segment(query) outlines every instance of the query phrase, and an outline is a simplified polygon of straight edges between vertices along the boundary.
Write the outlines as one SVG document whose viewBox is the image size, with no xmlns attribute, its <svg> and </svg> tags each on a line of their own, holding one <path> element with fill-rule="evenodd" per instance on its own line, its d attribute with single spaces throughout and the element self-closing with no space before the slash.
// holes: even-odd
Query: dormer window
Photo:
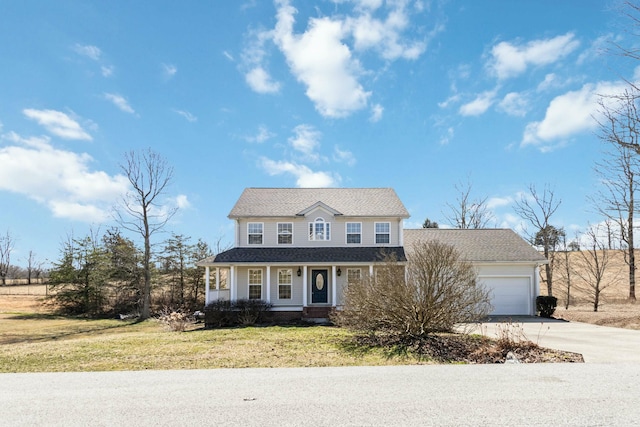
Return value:
<svg viewBox="0 0 640 427">
<path fill-rule="evenodd" d="M 330 241 L 330 223 L 326 222 L 323 218 L 318 218 L 313 222 L 309 224 L 309 240 L 316 241 Z"/>
</svg>

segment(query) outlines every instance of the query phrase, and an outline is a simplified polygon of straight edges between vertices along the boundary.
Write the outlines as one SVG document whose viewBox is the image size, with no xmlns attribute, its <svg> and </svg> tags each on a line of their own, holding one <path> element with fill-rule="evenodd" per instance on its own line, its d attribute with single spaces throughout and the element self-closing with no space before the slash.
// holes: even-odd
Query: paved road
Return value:
<svg viewBox="0 0 640 427">
<path fill-rule="evenodd" d="M 473 327 L 473 331 L 496 337 L 510 319 L 512 323 L 512 331 L 518 328 L 523 332 L 527 339 L 544 347 L 574 352 L 582 354 L 586 363 L 640 363 L 640 331 L 608 327 L 584 323 L 534 317 L 498 318 L 479 327 Z"/>
<path fill-rule="evenodd" d="M 35 374 L 0 374 L 0 425 L 13 426 L 198 426 L 221 425 L 258 426 L 429 426 L 532 426 L 536 425 L 585 426 L 640 425 L 640 365 L 567 364 L 521 365 L 455 365 L 341 368 L 262 369 L 230 369 L 195 371 L 165 371 Z"/>
</svg>

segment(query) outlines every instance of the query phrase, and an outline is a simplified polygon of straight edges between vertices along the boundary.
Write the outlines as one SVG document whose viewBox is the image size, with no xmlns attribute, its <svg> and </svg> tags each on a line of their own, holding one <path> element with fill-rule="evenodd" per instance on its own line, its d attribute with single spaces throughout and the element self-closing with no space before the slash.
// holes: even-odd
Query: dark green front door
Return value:
<svg viewBox="0 0 640 427">
<path fill-rule="evenodd" d="M 328 274 L 327 270 L 312 270 L 312 303 L 328 303 L 328 282 L 327 278 Z"/>
</svg>

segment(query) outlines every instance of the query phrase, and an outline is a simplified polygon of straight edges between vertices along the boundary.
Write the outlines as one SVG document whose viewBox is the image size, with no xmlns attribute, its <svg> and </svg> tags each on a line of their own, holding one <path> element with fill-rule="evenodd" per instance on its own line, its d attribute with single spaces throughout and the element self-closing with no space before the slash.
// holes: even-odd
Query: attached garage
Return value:
<svg viewBox="0 0 640 427">
<path fill-rule="evenodd" d="M 479 281 L 483 284 L 490 293 L 493 307 L 492 315 L 529 315 L 532 310 L 532 288 L 531 277 L 479 277 Z"/>
<path fill-rule="evenodd" d="M 494 308 L 493 315 L 535 315 L 535 299 L 539 292 L 539 267 L 547 262 L 545 257 L 512 230 L 508 229 L 404 229 L 404 247 L 408 255 L 411 251 L 411 246 L 420 241 L 438 241 L 452 246 L 460 253 L 462 258 L 472 263 L 478 271 L 478 279 L 490 291 L 491 303 Z"/>
</svg>

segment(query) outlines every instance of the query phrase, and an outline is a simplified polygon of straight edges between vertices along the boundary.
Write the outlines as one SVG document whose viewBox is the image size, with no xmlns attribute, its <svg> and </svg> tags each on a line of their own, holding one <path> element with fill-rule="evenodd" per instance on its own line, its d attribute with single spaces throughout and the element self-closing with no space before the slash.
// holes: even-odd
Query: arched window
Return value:
<svg viewBox="0 0 640 427">
<path fill-rule="evenodd" d="M 309 240 L 324 241 L 330 240 L 330 223 L 326 222 L 324 219 L 319 217 L 320 218 L 316 218 L 314 222 L 309 223 Z"/>
</svg>

